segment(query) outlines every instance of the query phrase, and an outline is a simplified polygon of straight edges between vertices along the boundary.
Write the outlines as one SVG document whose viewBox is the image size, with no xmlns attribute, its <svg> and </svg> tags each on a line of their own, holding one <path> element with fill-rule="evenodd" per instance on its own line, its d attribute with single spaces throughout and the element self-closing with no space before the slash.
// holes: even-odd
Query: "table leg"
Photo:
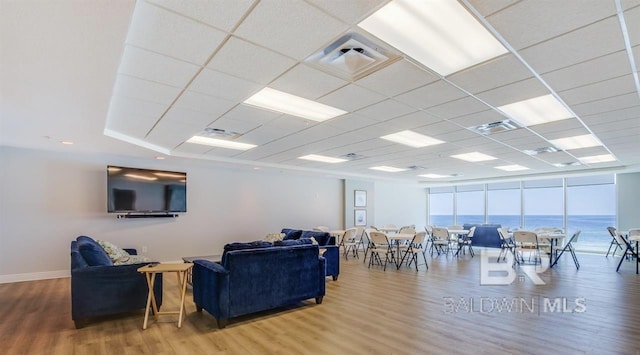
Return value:
<svg viewBox="0 0 640 355">
<path fill-rule="evenodd" d="M 155 297 L 153 292 L 154 286 L 154 282 L 155 278 L 153 273 L 145 273 L 146 278 L 149 290 L 145 311 L 145 315 L 143 325 L 143 329 L 147 328 L 149 312 L 152 304 L 153 304 L 154 308 L 154 310 L 157 315 L 157 311 L 155 301 Z"/>
<path fill-rule="evenodd" d="M 182 281 L 181 286 L 182 284 L 180 307 L 179 317 L 178 324 L 178 328 L 181 328 L 181 326 L 183 318 L 185 305 L 185 299 L 187 280 L 186 275 L 186 271 L 182 276 Z M 180 280 L 180 272 L 178 272 L 178 277 Z"/>
<path fill-rule="evenodd" d="M 636 252 L 635 250 L 636 256 L 636 274 L 638 274 L 639 265 L 638 265 L 640 261 L 639 259 L 640 259 L 638 251 L 638 247 L 639 241 L 636 241 Z"/>
</svg>

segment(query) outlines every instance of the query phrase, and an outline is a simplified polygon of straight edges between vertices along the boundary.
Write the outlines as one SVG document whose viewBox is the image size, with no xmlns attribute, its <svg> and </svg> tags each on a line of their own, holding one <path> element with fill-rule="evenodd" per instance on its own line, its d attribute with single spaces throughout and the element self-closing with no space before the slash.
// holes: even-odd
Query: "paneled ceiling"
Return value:
<svg viewBox="0 0 640 355">
<path fill-rule="evenodd" d="M 55 149 L 51 141 L 73 140 L 78 151 L 204 159 L 256 167 L 300 170 L 350 177 L 432 183 L 445 183 L 601 171 L 637 171 L 640 167 L 640 86 L 637 69 L 640 65 L 640 0 L 491 0 L 461 0 L 457 2 L 506 48 L 507 53 L 444 76 L 363 29 L 361 22 L 390 3 L 385 0 L 218 0 L 58 1 L 50 3 L 2 0 L 2 113 L 0 144 Z M 356 37 L 390 58 L 371 70 L 351 76 L 318 66 L 309 59 L 345 36 Z M 497 107 L 546 95 L 554 97 L 572 116 L 565 119 L 490 134 L 474 131 L 472 127 L 508 120 L 519 122 Z M 267 87 L 342 109 L 347 113 L 321 123 L 244 104 L 245 100 Z M 225 139 L 257 146 L 244 151 L 202 145 L 185 142 L 208 128 L 236 133 Z M 405 129 L 441 140 L 442 144 L 416 148 L 379 138 Z M 554 140 L 581 135 L 593 135 L 598 143 L 592 147 L 562 150 Z M 298 159 L 310 154 L 339 158 L 353 153 L 360 158 L 335 164 Z M 473 152 L 487 154 L 497 159 L 471 163 L 450 156 Z M 406 169 L 395 173 L 369 169 L 378 165 Z M 613 161 L 596 163 L 586 157 L 613 155 Z M 509 172 L 495 167 L 519 165 L 529 169 Z M 549 147 L 559 150 L 532 155 L 529 151 Z M 423 173 L 446 177 L 422 177 Z"/>
</svg>

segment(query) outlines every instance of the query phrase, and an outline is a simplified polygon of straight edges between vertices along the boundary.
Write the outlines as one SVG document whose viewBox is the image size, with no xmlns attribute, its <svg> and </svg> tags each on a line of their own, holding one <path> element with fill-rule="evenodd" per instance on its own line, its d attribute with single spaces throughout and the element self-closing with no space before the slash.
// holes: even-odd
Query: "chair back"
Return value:
<svg viewBox="0 0 640 355">
<path fill-rule="evenodd" d="M 498 229 L 499 236 L 502 241 L 506 241 L 510 239 L 509 234 L 507 228 L 498 228 L 497 231 Z"/>
<path fill-rule="evenodd" d="M 396 228 L 396 225 L 394 224 L 386 224 L 381 226 L 383 227 L 381 228 Z"/>
<path fill-rule="evenodd" d="M 342 242 L 353 241 L 356 237 L 357 232 L 357 228 L 348 228 L 350 229 L 346 229 L 342 237 Z"/>
<path fill-rule="evenodd" d="M 364 235 L 363 234 L 365 228 L 361 226 L 360 227 L 356 227 L 357 231 L 356 232 L 355 238 L 358 239 L 356 238 L 360 238 Z"/>
<path fill-rule="evenodd" d="M 378 228 L 372 225 L 371 225 L 369 229 L 374 229 L 372 230 L 378 231 Z"/>
<path fill-rule="evenodd" d="M 429 235 L 432 234 L 433 228 L 434 227 L 430 225 L 426 225 L 425 228 L 426 231 Z"/>
<path fill-rule="evenodd" d="M 472 238 L 475 232 L 476 228 L 475 226 L 474 226 L 469 229 L 469 233 L 466 235 L 465 239 L 470 238 Z"/>
<path fill-rule="evenodd" d="M 411 226 L 404 226 L 406 227 L 402 227 L 399 232 L 401 234 L 416 234 L 416 230 L 415 229 L 410 227 Z"/>
<path fill-rule="evenodd" d="M 513 234 L 513 238 L 517 245 L 522 248 L 538 248 L 537 233 L 530 231 L 515 231 Z"/>
<path fill-rule="evenodd" d="M 567 243 L 568 244 L 574 243 L 578 242 L 578 239 L 581 232 L 581 230 L 577 230 L 572 236 Z"/>
<path fill-rule="evenodd" d="M 387 247 L 389 246 L 389 242 L 387 238 L 386 234 L 376 231 L 372 231 L 369 235 L 371 239 L 372 247 L 374 248 Z"/>
<path fill-rule="evenodd" d="M 313 229 L 313 230 L 318 231 L 324 232 L 328 232 L 330 231 L 329 227 L 325 226 L 318 226 L 314 228 Z"/>
<path fill-rule="evenodd" d="M 433 227 L 432 231 L 432 235 L 434 239 L 448 240 L 449 238 L 449 233 L 447 229 L 446 228 L 438 227 Z"/>
<path fill-rule="evenodd" d="M 636 236 L 640 236 L 640 228 L 633 228 L 628 231 L 628 236 L 631 237 Z"/>
<path fill-rule="evenodd" d="M 615 227 L 610 227 L 612 226 L 608 227 L 607 226 L 607 231 L 608 231 L 611 237 L 616 238 L 616 233 L 617 231 Z"/>
</svg>

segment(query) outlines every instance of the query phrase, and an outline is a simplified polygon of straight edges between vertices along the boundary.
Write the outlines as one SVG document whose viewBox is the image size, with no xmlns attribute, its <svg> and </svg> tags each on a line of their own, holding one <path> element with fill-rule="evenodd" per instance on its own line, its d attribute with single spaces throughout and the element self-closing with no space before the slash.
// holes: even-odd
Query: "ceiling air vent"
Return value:
<svg viewBox="0 0 640 355">
<path fill-rule="evenodd" d="M 387 65 L 400 58 L 399 55 L 383 48 L 379 45 L 357 33 L 350 33 L 343 36 L 324 49 L 307 58 L 305 62 L 331 74 L 350 80 L 356 80 L 369 74 L 385 65 Z"/>
<path fill-rule="evenodd" d="M 212 137 L 224 139 L 234 139 L 242 135 L 242 134 L 237 132 L 216 128 L 208 127 L 204 129 L 204 130 L 200 135 L 208 137 Z"/>
<path fill-rule="evenodd" d="M 505 131 L 514 130 L 522 127 L 514 121 L 510 119 L 505 119 L 507 120 L 500 121 L 484 124 L 477 126 L 467 128 L 475 132 L 483 135 L 487 135 Z"/>
<path fill-rule="evenodd" d="M 571 162 L 559 163 L 553 164 L 554 166 L 559 167 L 577 166 L 583 165 L 579 162 L 575 161 L 576 162 Z"/>
<path fill-rule="evenodd" d="M 345 159 L 352 161 L 355 160 L 359 160 L 365 158 L 365 157 L 366 156 L 355 153 L 350 153 L 346 154 L 339 157 Z"/>
<path fill-rule="evenodd" d="M 405 169 L 416 171 L 421 170 L 426 170 L 427 168 L 422 166 L 412 165 L 413 166 L 409 166 Z"/>
<path fill-rule="evenodd" d="M 523 150 L 524 153 L 533 156 L 540 154 L 547 153 L 554 153 L 560 151 L 556 148 L 551 146 L 547 147 L 543 147 L 529 150 Z"/>
</svg>

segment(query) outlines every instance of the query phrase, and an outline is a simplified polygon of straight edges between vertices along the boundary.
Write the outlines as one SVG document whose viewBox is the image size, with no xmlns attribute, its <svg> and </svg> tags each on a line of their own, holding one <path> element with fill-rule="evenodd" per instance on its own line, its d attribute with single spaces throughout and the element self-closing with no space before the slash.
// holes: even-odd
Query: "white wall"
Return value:
<svg viewBox="0 0 640 355">
<path fill-rule="evenodd" d="M 426 224 L 427 218 L 427 191 L 424 187 L 420 187 L 415 185 L 383 182 L 375 182 L 375 220 L 378 227 L 385 224 L 394 224 L 399 227 L 405 225 L 415 224 L 416 229 L 423 229 Z"/>
<path fill-rule="evenodd" d="M 344 217 L 345 223 L 344 228 L 351 228 L 355 226 L 355 210 L 366 210 L 366 225 L 361 227 L 368 227 L 375 224 L 374 203 L 375 205 L 375 187 L 373 182 L 350 180 L 345 178 L 344 183 Z M 366 206 L 355 207 L 355 190 L 366 191 Z"/>
<path fill-rule="evenodd" d="M 631 228 L 640 228 L 640 209 L 638 206 L 640 199 L 640 173 L 627 173 L 625 174 L 617 174 L 616 178 L 617 190 L 617 206 L 618 228 L 620 230 L 627 230 Z"/>
<path fill-rule="evenodd" d="M 97 239 L 108 240 L 119 246 L 137 248 L 139 253 L 144 245 L 148 248 L 147 256 L 158 261 L 174 261 L 186 256 L 219 253 L 226 242 L 256 240 L 271 232 L 278 232 L 283 227 L 311 228 L 320 224 L 336 228 L 343 226 L 343 181 L 336 179 L 253 169 L 249 167 L 226 168 L 216 167 L 210 162 L 169 159 L 165 161 L 132 158 L 49 152 L 0 146 L 0 282 L 6 282 L 69 275 L 69 243 L 79 235 L 87 235 Z M 115 215 L 106 213 L 107 204 L 106 167 L 114 165 L 162 169 L 187 172 L 187 211 L 178 218 L 116 219 Z"/>
</svg>

